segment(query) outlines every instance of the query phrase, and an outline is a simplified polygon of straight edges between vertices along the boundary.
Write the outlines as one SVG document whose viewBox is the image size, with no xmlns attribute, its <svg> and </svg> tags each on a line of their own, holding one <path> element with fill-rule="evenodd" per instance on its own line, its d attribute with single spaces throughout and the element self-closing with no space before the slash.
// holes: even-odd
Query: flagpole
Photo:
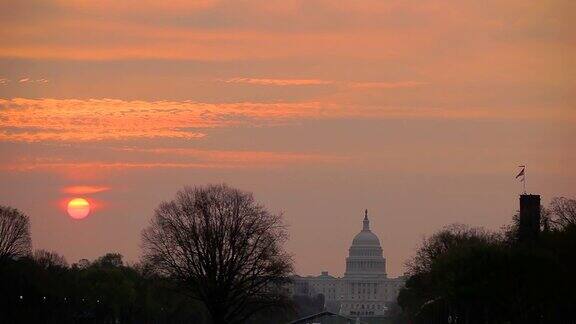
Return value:
<svg viewBox="0 0 576 324">
<path fill-rule="evenodd" d="M 523 186 L 524 194 L 526 194 L 526 165 L 524 165 L 524 170 L 523 168 L 524 172 L 523 181 Z"/>
</svg>

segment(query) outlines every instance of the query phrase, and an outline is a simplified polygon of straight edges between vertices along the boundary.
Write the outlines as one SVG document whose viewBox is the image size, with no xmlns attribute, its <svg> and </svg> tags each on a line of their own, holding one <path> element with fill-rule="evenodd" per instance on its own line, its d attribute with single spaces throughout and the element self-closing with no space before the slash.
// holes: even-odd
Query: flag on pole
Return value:
<svg viewBox="0 0 576 324">
<path fill-rule="evenodd" d="M 521 171 L 517 174 L 516 179 L 521 178 L 520 180 L 522 183 L 524 195 L 526 192 L 526 175 L 525 171 L 526 167 L 525 165 L 520 165 Z"/>
<path fill-rule="evenodd" d="M 523 167 L 522 169 L 518 175 L 517 174 L 516 179 L 520 177 L 524 177 L 525 173 L 525 169 Z"/>
</svg>

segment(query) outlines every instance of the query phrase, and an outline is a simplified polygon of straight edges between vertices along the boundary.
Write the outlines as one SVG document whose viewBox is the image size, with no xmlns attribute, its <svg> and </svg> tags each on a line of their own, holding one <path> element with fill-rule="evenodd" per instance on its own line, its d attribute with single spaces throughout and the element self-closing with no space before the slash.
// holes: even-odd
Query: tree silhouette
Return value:
<svg viewBox="0 0 576 324">
<path fill-rule="evenodd" d="M 30 226 L 28 217 L 17 209 L 5 206 L 0 206 L 0 261 L 10 258 L 13 259 L 25 256 L 30 255 L 31 251 L 31 247 Z"/>
<path fill-rule="evenodd" d="M 556 226 L 562 228 L 570 226 L 576 226 L 576 199 L 572 199 L 563 197 L 556 197 L 551 200 L 549 208 L 551 215 L 551 222 Z"/>
<path fill-rule="evenodd" d="M 34 250 L 33 258 L 36 263 L 43 268 L 56 267 L 65 268 L 69 266 L 66 260 L 63 256 L 58 254 L 57 252 L 40 249 L 35 251 Z"/>
<path fill-rule="evenodd" d="M 437 259 L 444 255 L 449 251 L 456 247 L 466 244 L 481 243 L 487 243 L 499 240 L 498 235 L 488 232 L 481 228 L 471 228 L 461 224 L 451 224 L 422 242 L 414 257 L 406 262 L 406 266 L 409 274 L 413 275 L 421 273 L 430 272 Z"/>
<path fill-rule="evenodd" d="M 116 253 L 108 253 L 103 256 L 97 259 L 94 263 L 97 265 L 104 267 L 119 267 L 124 265 L 123 258 L 122 254 Z"/>
<path fill-rule="evenodd" d="M 143 232 L 144 261 L 149 263 L 159 273 L 178 281 L 191 298 L 202 300 L 214 323 L 241 323 L 258 311 L 268 308 L 282 305 L 287 299 L 286 284 L 292 271 L 292 261 L 289 255 L 283 250 L 282 245 L 288 237 L 280 215 L 271 213 L 255 201 L 251 193 L 244 192 L 224 185 L 210 185 L 203 187 L 187 187 L 178 192 L 174 200 L 161 203 L 156 210 L 150 225 Z"/>
<path fill-rule="evenodd" d="M 407 264 L 408 275 L 405 287 L 399 292 L 398 301 L 406 318 L 413 323 L 535 323 L 572 323 L 575 314 L 576 296 L 576 251 L 576 224 L 566 222 L 543 231 L 535 245 L 517 244 L 517 222 L 502 233 L 492 232 L 478 228 L 471 228 L 461 225 L 452 225 L 436 233 L 422 243 L 415 255 Z M 567 199 L 563 204 L 551 203 L 550 208 L 551 220 L 570 219 L 570 205 Z M 562 206 L 562 215 L 555 206 Z"/>
</svg>

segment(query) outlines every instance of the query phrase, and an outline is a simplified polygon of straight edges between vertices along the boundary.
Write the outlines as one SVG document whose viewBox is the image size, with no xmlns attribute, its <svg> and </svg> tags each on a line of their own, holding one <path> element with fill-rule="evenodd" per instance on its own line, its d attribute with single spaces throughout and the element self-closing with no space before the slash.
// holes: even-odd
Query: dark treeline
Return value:
<svg viewBox="0 0 576 324">
<path fill-rule="evenodd" d="M 173 282 L 146 272 L 143 268 L 136 266 L 127 266 L 123 263 L 122 256 L 116 253 L 107 254 L 92 262 L 85 260 L 68 266 L 63 258 L 55 253 L 40 250 L 29 256 L 23 257 L 16 260 L 11 259 L 5 260 L 0 268 L 0 285 L 2 291 L 0 297 L 2 323 L 72 323 L 76 322 L 111 323 L 143 323 L 147 322 L 164 323 L 200 323 L 203 319 L 200 307 L 177 292 Z"/>
<path fill-rule="evenodd" d="M 109 253 L 92 262 L 83 260 L 68 267 L 64 258 L 55 253 L 41 250 L 35 252 L 33 257 L 24 257 L 17 260 L 6 260 L 0 268 L 0 323 L 188 323 L 211 323 L 211 318 L 201 303 L 187 297 L 175 281 L 152 274 L 139 265 L 125 265 L 120 254 Z M 320 297 L 295 296 L 290 307 L 263 311 L 254 315 L 246 322 L 255 324 L 282 323 L 323 311 L 324 303 Z"/>
<path fill-rule="evenodd" d="M 542 208 L 539 238 L 531 242 L 523 242 L 518 240 L 521 231 L 519 217 L 515 215 L 513 224 L 497 233 L 461 225 L 452 225 L 425 240 L 415 256 L 408 264 L 408 278 L 405 288 L 401 290 L 398 300 L 404 311 L 404 318 L 414 323 L 576 323 L 576 199 L 554 198 L 548 208 Z"/>
</svg>

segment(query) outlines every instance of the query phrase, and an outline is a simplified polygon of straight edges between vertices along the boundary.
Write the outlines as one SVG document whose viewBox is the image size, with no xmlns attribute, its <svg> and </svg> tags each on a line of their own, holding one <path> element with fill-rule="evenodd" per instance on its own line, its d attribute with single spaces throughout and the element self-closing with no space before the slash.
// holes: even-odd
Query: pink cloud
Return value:
<svg viewBox="0 0 576 324">
<path fill-rule="evenodd" d="M 399 59 L 399 64 L 431 64 L 441 70 L 444 66 L 436 63 L 445 58 L 452 62 L 463 60 L 468 62 L 476 52 L 497 60 L 508 44 L 524 53 L 535 51 L 556 52 L 570 46 L 574 20 L 566 14 L 573 11 L 573 3 L 567 0 L 547 1 L 526 5 L 524 1 L 491 1 L 481 4 L 471 1 L 423 1 L 417 2 L 395 1 L 371 1 L 336 3 L 332 1 L 316 1 L 313 6 L 304 1 L 291 2 L 231 1 L 113 1 L 56 0 L 47 2 L 45 14 L 28 2 L 18 6 L 19 10 L 39 12 L 29 18 L 0 21 L 2 43 L 0 47 L 0 57 L 49 58 L 91 60 L 141 58 L 222 60 L 250 59 L 309 58 L 331 60 L 335 58 L 384 60 Z M 529 56 L 518 56 L 522 62 L 530 62 Z"/>
<path fill-rule="evenodd" d="M 449 108 L 427 107 L 396 107 L 376 105 L 358 105 L 326 101 L 321 102 L 267 103 L 226 103 L 218 104 L 187 101 L 130 101 L 107 99 L 15 99 L 0 99 L 0 141 L 44 142 L 42 141 L 79 142 L 152 138 L 165 138 L 196 139 L 205 137 L 207 129 L 237 126 L 274 125 L 301 120 L 320 119 L 365 118 L 394 119 L 392 118 L 429 119 L 533 119 L 537 118 L 558 119 L 575 119 L 574 112 L 560 107 L 543 109 L 539 107 L 532 108 L 504 109 L 497 107 L 453 107 Z"/>
<path fill-rule="evenodd" d="M 186 168 L 190 169 L 217 168 L 233 168 L 233 165 L 214 165 L 207 163 L 189 163 L 167 162 L 104 162 L 100 161 L 80 162 L 45 162 L 33 163 L 33 162 L 13 164 L 0 164 L 0 170 L 7 171 L 25 172 L 30 171 L 51 171 L 74 174 L 86 171 L 90 172 L 111 171 L 138 169 L 169 168 Z"/>
<path fill-rule="evenodd" d="M 223 81 L 229 83 L 244 83 L 258 85 L 288 86 L 300 86 L 319 85 L 323 85 L 332 84 L 335 82 L 330 81 L 315 79 L 277 79 L 255 78 L 232 78 Z"/>
<path fill-rule="evenodd" d="M 107 191 L 109 191 L 111 188 L 104 186 L 93 186 L 81 185 L 79 186 L 70 186 L 62 188 L 62 192 L 69 194 L 92 194 Z"/>
<path fill-rule="evenodd" d="M 254 165 L 278 164 L 313 163 L 317 162 L 322 163 L 335 163 L 349 160 L 349 157 L 344 156 L 295 152 L 248 151 L 205 150 L 190 148 L 149 148 L 125 147 L 123 148 L 115 148 L 114 150 L 131 153 L 147 153 L 162 157 L 168 157 L 179 156 L 188 158 L 192 158 L 199 161 L 215 163 L 227 163 Z"/>
<path fill-rule="evenodd" d="M 274 86 L 301 86 L 324 85 L 333 85 L 345 88 L 381 89 L 386 89 L 409 88 L 426 85 L 426 82 L 411 81 L 389 82 L 350 82 L 330 80 L 312 79 L 283 79 L 261 78 L 255 78 L 240 77 L 236 78 L 221 80 L 226 83 L 235 83 Z"/>
<path fill-rule="evenodd" d="M 48 83 L 49 81 L 48 79 L 42 78 L 38 79 L 34 79 L 27 77 L 26 77 L 18 80 L 18 83 L 25 83 L 30 84 L 34 83 L 41 84 Z M 11 80 L 4 79 L 0 79 L 0 83 L 3 83 L 2 80 L 4 80 L 7 82 L 3 82 L 6 83 L 10 81 Z"/>
<path fill-rule="evenodd" d="M 407 88 L 411 88 L 426 85 L 426 82 L 410 81 L 404 81 L 400 82 L 357 82 L 347 83 L 352 88 L 376 89 L 390 89 Z"/>
<path fill-rule="evenodd" d="M 298 164 L 327 164 L 342 163 L 352 160 L 348 157 L 334 155 L 291 152 L 245 151 L 202 150 L 182 148 L 172 148 L 168 149 L 156 148 L 149 149 L 139 148 L 120 148 L 115 150 L 126 155 L 115 155 L 116 158 L 123 158 L 127 161 L 116 161 L 96 160 L 82 161 L 71 159 L 34 157 L 28 158 L 21 157 L 16 161 L 8 161 L 0 164 L 0 170 L 22 172 L 42 170 L 75 174 L 75 173 L 109 171 L 145 169 L 220 169 L 257 167 L 262 168 L 269 168 Z M 96 193 L 110 190 L 110 187 L 98 186 L 72 186 L 63 188 L 63 192 L 71 194 L 83 194 Z M 153 159 L 135 157 L 132 153 L 144 153 L 153 155 Z"/>
</svg>

